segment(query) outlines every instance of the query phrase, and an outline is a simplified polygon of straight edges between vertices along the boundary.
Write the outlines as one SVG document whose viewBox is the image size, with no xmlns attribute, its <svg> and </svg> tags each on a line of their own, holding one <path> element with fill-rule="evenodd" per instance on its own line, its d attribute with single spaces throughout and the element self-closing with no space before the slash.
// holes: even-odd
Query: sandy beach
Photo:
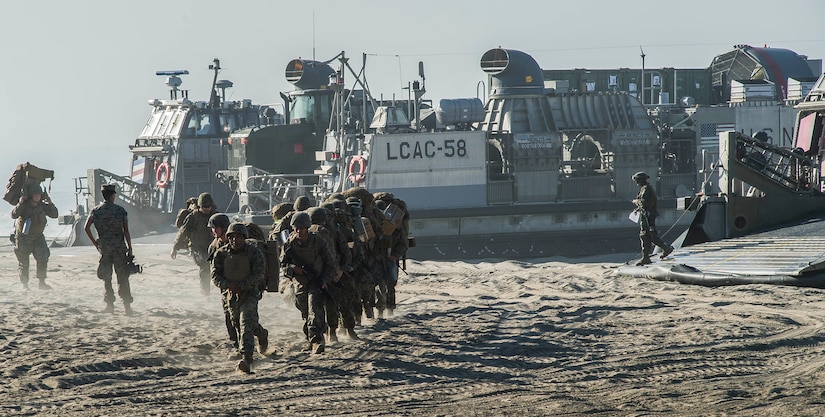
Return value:
<svg viewBox="0 0 825 417">
<path fill-rule="evenodd" d="M 200 296 L 195 265 L 185 256 L 170 260 L 172 234 L 135 239 L 135 255 L 145 272 L 131 277 L 135 316 L 125 316 L 119 302 L 115 314 L 101 314 L 103 283 L 95 277 L 97 254 L 92 247 L 52 248 L 48 282 L 55 289 L 25 291 L 16 277 L 16 260 L 7 241 L 0 245 L 0 358 L 4 383 L 0 385 L 0 415 L 75 416 L 245 416 L 249 415 L 454 416 L 734 416 L 818 416 L 825 413 L 825 294 L 819 289 L 758 285 L 712 288 L 616 276 L 614 270 L 633 254 L 583 259 L 540 259 L 529 262 L 498 260 L 463 262 L 408 261 L 408 275 L 400 275 L 396 316 L 378 321 L 366 320 L 356 329 L 363 340 L 334 343 L 321 355 L 304 354 L 300 314 L 281 294 L 267 292 L 260 304 L 261 322 L 270 332 L 271 356 L 256 355 L 251 376 L 237 372 L 231 359 L 217 290 L 207 297 Z"/>
</svg>

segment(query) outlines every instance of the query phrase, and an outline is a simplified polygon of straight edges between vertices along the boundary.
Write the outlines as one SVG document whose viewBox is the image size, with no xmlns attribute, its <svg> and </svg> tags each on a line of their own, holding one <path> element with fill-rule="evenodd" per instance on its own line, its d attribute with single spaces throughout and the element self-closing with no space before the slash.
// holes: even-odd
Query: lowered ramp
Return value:
<svg viewBox="0 0 825 417">
<path fill-rule="evenodd" d="M 654 255 L 654 264 L 635 266 L 635 261 L 618 269 L 617 274 L 621 275 L 710 286 L 753 284 L 774 284 L 825 288 L 825 223 L 821 217 L 795 225 L 749 236 L 705 243 L 677 249 L 667 259 L 660 260 Z"/>
</svg>

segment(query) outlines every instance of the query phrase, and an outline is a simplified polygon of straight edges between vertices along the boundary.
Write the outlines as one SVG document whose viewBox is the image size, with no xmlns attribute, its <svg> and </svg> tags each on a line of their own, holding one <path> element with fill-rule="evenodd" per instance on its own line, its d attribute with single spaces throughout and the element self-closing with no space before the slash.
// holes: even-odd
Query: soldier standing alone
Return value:
<svg viewBox="0 0 825 417">
<path fill-rule="evenodd" d="M 100 254 L 99 264 L 97 272 L 98 278 L 104 281 L 105 292 L 104 297 L 107 306 L 104 312 L 109 313 L 114 312 L 114 293 L 112 283 L 112 276 L 113 268 L 117 277 L 118 293 L 124 305 L 125 313 L 130 316 L 132 312 L 130 305 L 133 300 L 130 289 L 129 274 L 127 267 L 127 255 L 132 256 L 132 245 L 128 225 L 127 211 L 121 206 L 114 204 L 116 193 L 115 185 L 110 184 L 101 186 L 101 191 L 105 201 L 91 210 L 85 225 L 85 232 Z M 94 225 L 98 235 L 98 239 L 94 238 L 90 228 Z"/>
<path fill-rule="evenodd" d="M 27 196 L 21 196 L 18 203 L 11 212 L 11 216 L 15 220 L 15 246 L 14 251 L 19 263 L 19 278 L 24 287 L 28 290 L 30 255 L 34 256 L 36 263 L 36 275 L 39 280 L 39 288 L 45 290 L 52 289 L 49 285 L 45 283 L 47 272 L 47 265 L 50 252 L 43 233 L 47 222 L 46 217 L 57 218 L 58 210 L 48 197 L 42 198 L 43 192 L 39 184 L 32 184 L 27 189 Z"/>
<path fill-rule="evenodd" d="M 638 172 L 631 177 L 641 189 L 634 201 L 637 207 L 635 210 L 639 215 L 640 234 L 641 246 L 643 258 L 636 264 L 640 266 L 652 263 L 649 257 L 653 245 L 660 247 L 663 251 L 661 258 L 664 259 L 675 249 L 661 240 L 656 229 L 655 220 L 658 215 L 657 206 L 657 197 L 653 188 L 647 181 L 649 177 L 645 172 Z"/>
</svg>

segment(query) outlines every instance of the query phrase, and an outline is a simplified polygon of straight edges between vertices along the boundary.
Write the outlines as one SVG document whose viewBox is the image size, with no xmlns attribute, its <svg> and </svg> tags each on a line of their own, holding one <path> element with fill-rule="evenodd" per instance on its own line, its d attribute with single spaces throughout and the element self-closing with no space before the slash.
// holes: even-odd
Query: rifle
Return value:
<svg viewBox="0 0 825 417">
<path fill-rule="evenodd" d="M 405 253 L 400 259 L 400 265 L 398 265 L 400 270 L 406 275 L 408 276 L 409 275 L 406 271 L 407 266 L 406 263 L 407 259 Z"/>
<path fill-rule="evenodd" d="M 301 268 L 306 276 L 317 284 L 322 293 L 327 299 L 332 300 L 333 298 L 327 289 L 323 287 L 320 275 L 311 264 L 305 262 L 298 256 L 296 256 L 294 248 L 290 245 L 287 245 L 285 251 L 285 256 L 291 259 L 295 264 Z"/>
</svg>

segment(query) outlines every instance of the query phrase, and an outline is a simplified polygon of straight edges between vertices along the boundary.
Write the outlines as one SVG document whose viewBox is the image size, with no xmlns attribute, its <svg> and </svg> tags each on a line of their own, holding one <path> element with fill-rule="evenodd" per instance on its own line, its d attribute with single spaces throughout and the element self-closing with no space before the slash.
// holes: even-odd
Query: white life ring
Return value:
<svg viewBox="0 0 825 417">
<path fill-rule="evenodd" d="M 365 178 L 365 174 L 367 162 L 368 161 L 361 156 L 356 154 L 351 160 L 348 167 L 348 178 L 353 182 L 357 184 L 363 182 Z"/>
<path fill-rule="evenodd" d="M 156 183 L 157 187 L 162 189 L 166 187 L 168 183 L 171 179 L 171 168 L 168 162 L 162 162 L 158 167 L 156 171 Z"/>
</svg>

